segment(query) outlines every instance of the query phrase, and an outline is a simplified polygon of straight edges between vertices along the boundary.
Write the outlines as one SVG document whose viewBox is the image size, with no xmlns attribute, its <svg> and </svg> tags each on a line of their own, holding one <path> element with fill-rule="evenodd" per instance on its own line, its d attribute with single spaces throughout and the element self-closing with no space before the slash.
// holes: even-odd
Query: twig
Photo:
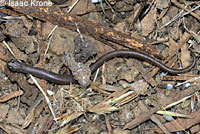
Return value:
<svg viewBox="0 0 200 134">
<path fill-rule="evenodd" d="M 85 19 L 81 17 L 68 14 L 63 12 L 58 8 L 55 6 L 44 7 L 42 6 L 39 7 L 35 6 L 13 6 L 8 4 L 7 6 L 8 6 L 19 12 L 32 16 L 44 21 L 48 21 L 52 23 L 53 24 L 64 27 L 71 30 L 76 31 L 77 28 L 75 24 L 76 22 L 78 26 L 81 32 L 81 33 L 86 34 L 98 40 L 100 38 L 103 40 L 108 40 L 120 45 L 146 53 L 149 53 L 153 55 L 158 55 L 158 51 L 155 46 L 149 45 L 131 36 L 119 31 L 114 30 L 114 29 L 104 25 L 101 25 Z M 27 0 L 27 2 L 31 2 L 31 0 Z"/>
</svg>

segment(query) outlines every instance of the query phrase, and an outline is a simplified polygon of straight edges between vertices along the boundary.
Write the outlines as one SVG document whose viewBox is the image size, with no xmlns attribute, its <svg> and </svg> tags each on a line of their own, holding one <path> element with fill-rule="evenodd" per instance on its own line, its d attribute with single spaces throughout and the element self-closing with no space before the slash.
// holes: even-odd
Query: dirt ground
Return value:
<svg viewBox="0 0 200 134">
<path fill-rule="evenodd" d="M 176 0 L 101 0 L 94 1 L 84 0 L 38 0 L 31 4 L 31 0 L 20 1 L 22 0 L 10 1 L 5 0 L 1 2 L 0 15 L 0 91 L 0 134 L 8 134 L 99 134 L 127 134 L 182 133 L 200 134 L 200 103 L 199 92 L 200 84 L 199 75 L 200 31 L 200 4 L 198 1 Z M 16 72 L 7 64 L 14 60 L 19 60 L 21 64 L 25 64 L 40 70 L 47 70 L 60 75 L 66 77 L 65 73 L 76 81 L 63 85 L 44 78 L 42 72 L 38 75 L 23 72 L 25 66 L 20 66 L 20 71 Z M 97 71 L 93 71 L 92 67 L 100 57 L 115 50 L 127 50 L 137 52 L 151 58 L 168 67 L 173 70 L 170 72 L 164 69 L 158 64 L 148 60 L 148 58 L 132 57 L 126 54 L 115 56 L 103 62 L 104 63 Z M 173 73 L 192 65 L 196 60 L 196 64 L 192 68 L 185 72 Z M 195 54 L 196 59 L 193 58 Z"/>
</svg>

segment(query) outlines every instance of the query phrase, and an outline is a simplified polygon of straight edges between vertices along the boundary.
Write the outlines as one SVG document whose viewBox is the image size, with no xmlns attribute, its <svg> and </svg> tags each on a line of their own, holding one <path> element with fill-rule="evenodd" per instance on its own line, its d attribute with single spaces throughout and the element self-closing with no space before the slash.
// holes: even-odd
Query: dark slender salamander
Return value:
<svg viewBox="0 0 200 134">
<path fill-rule="evenodd" d="M 158 67 L 162 70 L 171 74 L 178 74 L 183 73 L 188 71 L 194 67 L 196 63 L 196 58 L 194 54 L 192 52 L 193 62 L 189 67 L 182 69 L 173 69 L 166 66 L 160 62 L 153 58 L 149 56 L 139 52 L 127 50 L 116 50 L 118 51 L 113 51 L 105 54 L 101 57 L 94 63 L 90 66 L 91 72 L 92 73 L 93 73 L 105 62 L 113 58 L 114 57 L 120 57 L 118 56 L 125 57 L 130 57 L 143 60 L 148 62 Z M 48 81 L 59 84 L 64 84 L 77 83 L 77 82 L 73 77 L 73 75 L 69 74 L 57 74 L 47 70 L 41 68 L 33 67 L 25 63 L 22 63 L 16 60 L 12 60 L 7 63 L 8 68 L 12 71 L 28 74 L 31 74 L 36 77 L 47 80 Z"/>
<path fill-rule="evenodd" d="M 64 84 L 77 83 L 77 82 L 73 77 L 71 74 L 58 74 L 47 70 L 42 68 L 34 67 L 31 66 L 25 63 L 21 62 L 20 62 L 17 60 L 12 60 L 7 63 L 8 68 L 12 71 L 26 74 L 30 74 L 34 76 L 51 82 L 59 84 Z"/>
</svg>

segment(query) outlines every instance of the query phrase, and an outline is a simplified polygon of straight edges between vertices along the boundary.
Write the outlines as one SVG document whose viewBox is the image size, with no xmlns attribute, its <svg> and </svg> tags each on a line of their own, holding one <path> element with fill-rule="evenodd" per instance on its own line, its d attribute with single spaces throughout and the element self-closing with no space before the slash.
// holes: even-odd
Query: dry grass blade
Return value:
<svg viewBox="0 0 200 134">
<path fill-rule="evenodd" d="M 4 124 L 3 124 L 1 125 L 0 126 L 1 130 L 2 129 L 6 132 L 10 134 L 27 134 L 27 131 L 24 130 L 18 127 Z"/>
<path fill-rule="evenodd" d="M 181 103 L 181 108 L 183 109 L 189 106 L 191 101 L 190 100 L 186 100 Z"/>
<path fill-rule="evenodd" d="M 36 85 L 40 90 L 44 96 L 47 103 L 51 112 L 53 117 L 54 117 L 55 122 L 58 124 L 57 120 L 56 119 L 55 113 L 54 112 L 50 101 L 46 94 L 39 84 L 36 80 L 31 74 L 30 76 L 32 80 L 33 80 Z"/>
<path fill-rule="evenodd" d="M 8 44 L 4 41 L 3 42 L 8 49 L 12 55 L 16 58 L 15 54 L 14 53 Z"/>
<path fill-rule="evenodd" d="M 112 96 L 113 94 L 115 93 L 113 93 L 111 98 L 107 97 L 109 98 L 107 101 L 107 98 L 98 104 L 87 109 L 87 111 L 92 112 L 99 114 L 110 113 L 110 112 L 118 110 L 117 105 L 118 107 L 119 106 L 128 102 L 131 100 L 132 100 L 138 96 L 138 95 L 133 92 L 134 91 L 128 91 L 130 92 L 125 92 L 125 93 L 120 95 L 120 96 L 115 97 L 113 96 Z M 115 104 L 116 106 L 114 106 Z"/>
<path fill-rule="evenodd" d="M 178 113 L 169 111 L 162 111 L 160 110 L 156 112 L 157 114 L 166 115 L 178 117 L 191 118 L 191 116 Z"/>
<path fill-rule="evenodd" d="M 188 99 L 189 98 L 191 98 L 191 94 L 190 96 L 185 97 L 182 99 L 168 105 L 164 108 L 162 109 L 167 109 L 182 102 Z"/>
<path fill-rule="evenodd" d="M 30 123 L 31 123 L 34 118 L 34 115 L 35 109 L 31 111 L 28 115 L 27 117 L 26 115 L 26 117 L 23 124 L 22 123 L 22 128 L 24 128 L 28 127 Z"/>
<path fill-rule="evenodd" d="M 116 101 L 116 105 L 119 106 L 123 105 L 124 104 L 129 102 L 134 99 L 139 95 L 133 91 L 130 91 L 125 94 L 113 100 Z"/>
<path fill-rule="evenodd" d="M 177 87 L 189 82 L 193 82 L 199 80 L 200 78 L 200 77 L 193 77 L 193 78 L 185 81 L 181 83 L 179 83 L 176 85 L 174 86 Z"/>
<path fill-rule="evenodd" d="M 68 115 L 67 114 L 63 121 L 61 125 L 61 128 L 63 126 L 70 121 L 79 117 L 79 116 L 83 114 L 83 112 L 74 112 L 72 113 Z M 56 119 L 59 120 L 59 118 Z"/>
<path fill-rule="evenodd" d="M 110 86 L 105 85 L 107 86 L 101 86 L 101 83 L 99 82 L 93 82 L 92 84 L 91 82 L 90 88 L 91 88 L 98 92 L 105 94 L 111 94 L 111 92 L 117 91 L 116 87 Z"/>
<path fill-rule="evenodd" d="M 196 95 L 193 95 L 191 98 L 190 103 L 191 101 L 190 105 L 191 103 L 191 109 L 193 113 L 194 111 L 195 102 L 196 98 Z"/>
<path fill-rule="evenodd" d="M 105 103 L 100 103 L 91 107 L 88 108 L 87 111 L 92 112 L 99 114 L 110 113 L 110 112 L 118 110 L 118 108 L 110 105 L 110 102 L 112 101 L 108 101 Z"/>
<path fill-rule="evenodd" d="M 71 134 L 77 131 L 81 128 L 80 125 L 75 125 L 73 126 L 69 127 L 71 128 L 63 128 L 59 130 L 56 134 Z"/>
</svg>

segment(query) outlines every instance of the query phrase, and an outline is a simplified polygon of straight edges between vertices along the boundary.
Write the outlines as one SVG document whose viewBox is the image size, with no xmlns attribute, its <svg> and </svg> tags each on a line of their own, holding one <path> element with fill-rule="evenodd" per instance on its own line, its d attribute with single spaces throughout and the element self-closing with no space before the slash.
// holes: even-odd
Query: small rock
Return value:
<svg viewBox="0 0 200 134">
<path fill-rule="evenodd" d="M 24 29 L 24 23 L 23 25 L 22 21 L 12 21 L 14 22 L 9 22 L 5 23 L 6 29 L 4 29 L 3 33 L 11 37 L 12 38 L 18 38 L 23 37 L 28 35 L 28 31 L 25 27 Z"/>
<path fill-rule="evenodd" d="M 6 120 L 8 124 L 9 123 L 13 124 L 22 125 L 24 121 L 24 120 L 17 109 L 18 108 L 13 108 L 15 109 L 11 109 L 8 113 L 8 116 Z"/>
<path fill-rule="evenodd" d="M 142 34 L 145 36 L 147 36 L 153 31 L 155 23 L 154 15 L 156 14 L 155 10 L 156 11 L 153 7 L 148 14 L 144 17 L 144 20 L 143 18 L 141 22 L 142 30 Z"/>
<path fill-rule="evenodd" d="M 181 30 L 179 28 L 175 27 L 171 27 L 169 31 L 169 34 L 172 39 L 176 41 L 176 40 L 180 39 L 180 34 Z"/>
<path fill-rule="evenodd" d="M 199 132 L 200 128 L 199 124 L 196 125 L 190 128 L 190 132 L 194 134 L 194 133 Z"/>
<path fill-rule="evenodd" d="M 0 122 L 2 122 L 5 118 L 8 112 L 9 106 L 10 105 L 1 104 L 0 107 Z"/>
<path fill-rule="evenodd" d="M 75 49 L 74 51 L 75 55 L 75 59 L 77 62 L 81 62 L 85 63 L 87 61 L 91 58 L 95 56 L 97 54 L 96 45 L 97 44 L 92 43 L 90 40 L 82 41 L 80 37 L 78 36 L 79 37 L 75 39 Z"/>
<path fill-rule="evenodd" d="M 11 42 L 8 42 L 8 44 L 12 50 L 15 55 L 16 58 L 20 60 L 27 61 L 27 55 L 25 54 L 16 47 L 16 45 Z"/>
<path fill-rule="evenodd" d="M 162 25 L 164 25 L 170 21 L 170 20 L 169 16 L 164 16 L 162 19 Z"/>
<path fill-rule="evenodd" d="M 99 134 L 110 134 L 107 132 L 102 132 Z"/>
<path fill-rule="evenodd" d="M 116 128 L 113 130 L 113 134 L 131 134 L 131 131 L 129 130 L 125 130 L 120 128 Z"/>
<path fill-rule="evenodd" d="M 159 9 L 163 9 L 168 7 L 169 5 L 167 0 L 158 0 L 157 3 L 156 7 Z"/>
<path fill-rule="evenodd" d="M 175 6 L 170 6 L 169 11 L 168 11 L 166 16 L 169 16 L 170 20 L 171 19 L 177 15 L 179 11 L 177 7 Z"/>
<path fill-rule="evenodd" d="M 35 53 L 33 54 L 29 54 L 28 57 L 27 61 L 28 63 L 32 63 L 32 65 L 35 65 L 37 62 L 39 58 L 39 53 Z"/>
<path fill-rule="evenodd" d="M 132 67 L 130 69 L 126 69 L 125 71 L 125 69 L 119 72 L 119 74 L 117 78 L 119 80 L 123 79 L 129 82 L 130 83 L 134 81 L 136 76 L 138 76 L 139 73 L 136 68 Z"/>
<path fill-rule="evenodd" d="M 68 54 L 65 58 L 67 64 L 70 69 L 71 70 L 74 77 L 79 83 L 80 84 L 83 86 L 86 86 L 90 84 L 91 82 L 90 78 L 91 72 L 89 66 L 89 64 L 85 64 L 85 66 L 83 63 L 77 62 L 75 60 L 74 56 L 73 56 L 70 54 Z"/>
<path fill-rule="evenodd" d="M 57 27 L 57 28 L 54 32 L 52 36 L 53 36 L 51 40 L 49 51 L 50 51 L 55 54 L 58 55 L 64 55 L 65 53 L 72 52 L 74 49 L 74 39 L 77 35 L 77 33 L 71 31 L 65 28 L 59 27 Z M 52 29 L 56 26 L 49 23 L 45 23 L 42 30 L 43 30 L 42 33 L 46 38 L 48 35 L 52 30 Z"/>
<path fill-rule="evenodd" d="M 142 94 L 143 95 L 147 92 L 147 88 L 149 87 L 148 83 L 143 81 L 144 80 L 140 80 L 138 81 L 137 81 L 132 84 L 130 84 L 134 91 L 138 93 L 138 94 Z"/>
</svg>

